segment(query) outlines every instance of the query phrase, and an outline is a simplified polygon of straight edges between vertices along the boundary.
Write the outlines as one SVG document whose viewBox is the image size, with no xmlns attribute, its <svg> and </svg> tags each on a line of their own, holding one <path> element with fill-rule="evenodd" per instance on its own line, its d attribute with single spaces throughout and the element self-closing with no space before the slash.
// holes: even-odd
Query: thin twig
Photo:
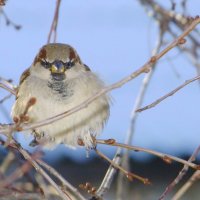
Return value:
<svg viewBox="0 0 200 200">
<path fill-rule="evenodd" d="M 200 75 L 198 76 L 197 76 L 191 79 L 187 80 L 182 84 L 178 87 L 165 95 L 158 99 L 154 102 L 142 108 L 136 110 L 136 112 L 141 112 L 143 111 L 154 107 L 161 102 L 167 98 L 173 95 L 181 89 L 191 83 L 195 81 L 200 79 Z"/>
<path fill-rule="evenodd" d="M 102 198 L 105 194 L 110 188 L 112 182 L 114 178 L 114 174 L 115 175 L 117 170 L 111 165 L 113 164 L 111 164 L 108 169 L 101 184 L 96 192 L 96 195 L 95 196 L 99 197 L 97 198 Z M 120 149 L 118 148 L 116 153 L 112 161 L 114 163 L 118 165 L 120 165 L 121 159 Z"/>
<path fill-rule="evenodd" d="M 59 11 L 61 0 L 57 0 L 56 5 L 56 7 L 53 20 L 51 26 L 50 31 L 48 37 L 47 43 L 50 43 L 51 39 L 51 38 L 54 32 L 54 37 L 53 41 L 54 43 L 56 42 L 57 34 L 57 28 L 59 13 Z"/>
<path fill-rule="evenodd" d="M 36 171 L 42 175 L 49 183 L 53 186 L 60 196 L 61 197 L 65 200 L 69 200 L 69 199 L 66 195 L 55 182 L 56 181 L 53 181 L 49 175 L 39 166 L 37 162 L 33 159 L 32 158 L 27 151 L 25 151 L 22 147 L 18 145 L 19 144 L 15 142 L 17 141 L 13 141 L 16 146 L 16 148 L 23 156 L 26 160 L 30 162 L 30 164 L 34 167 Z"/>
<path fill-rule="evenodd" d="M 169 192 L 171 192 L 174 187 L 180 182 L 188 170 L 190 168 L 186 165 L 184 165 L 184 166 L 177 176 L 169 185 L 165 190 L 161 196 L 160 195 L 159 200 L 163 200 Z M 192 162 L 195 161 L 196 158 L 200 150 L 200 145 L 193 153 L 189 159 L 188 162 Z"/>
<path fill-rule="evenodd" d="M 10 88 L 4 83 L 0 83 L 0 87 L 8 91 L 14 95 L 16 95 L 16 91 L 11 88 Z"/>
<path fill-rule="evenodd" d="M 0 104 L 4 103 L 4 102 L 12 96 L 12 94 L 9 94 L 7 95 L 3 98 L 0 100 Z"/>
<path fill-rule="evenodd" d="M 12 193 L 6 194 L 3 196 L 1 194 L 1 200 L 16 199 L 30 200 L 31 199 L 38 200 L 42 200 L 42 195 L 38 193 L 21 193 L 14 191 L 10 192 Z"/>
<path fill-rule="evenodd" d="M 183 33 L 170 44 L 164 49 L 159 53 L 154 56 L 140 68 L 124 78 L 117 82 L 109 86 L 108 86 L 101 90 L 97 92 L 92 96 L 80 104 L 64 112 L 44 120 L 37 122 L 36 122 L 29 124 L 23 124 L 21 128 L 24 130 L 34 129 L 43 126 L 50 124 L 54 122 L 70 115 L 86 107 L 90 104 L 95 100 L 106 93 L 110 92 L 110 91 L 120 87 L 140 75 L 140 74 L 149 72 L 157 61 L 168 52 L 175 47 L 185 42 L 185 37 L 200 23 L 200 19 L 199 17 L 194 19 L 192 23 L 187 28 Z M 5 133 L 8 131 L 6 128 L 0 128 L 0 132 Z M 14 123 L 13 125 L 9 125 L 11 126 L 15 126 Z"/>
<path fill-rule="evenodd" d="M 78 189 L 72 186 L 68 181 L 64 179 L 64 176 L 63 178 L 61 174 L 60 174 L 53 168 L 49 165 L 43 161 L 39 159 L 36 160 L 38 164 L 39 164 L 47 170 L 49 171 L 49 173 L 56 177 L 61 182 L 63 187 L 64 187 L 68 190 L 69 190 L 70 193 L 76 197 L 76 200 L 86 200 L 81 194 L 78 190 Z"/>
<path fill-rule="evenodd" d="M 167 154 L 162 153 L 149 149 L 143 148 L 141 147 L 128 145 L 120 143 L 115 142 L 115 140 L 114 139 L 110 139 L 108 140 L 96 140 L 96 143 L 101 144 L 107 145 L 120 147 L 135 151 L 139 151 L 148 153 L 161 158 L 162 159 L 166 162 L 169 163 L 173 162 L 171 161 L 173 160 L 177 162 L 181 163 L 190 167 L 196 170 L 200 170 L 200 166 L 196 164 L 192 163 L 177 157 Z M 112 142 L 109 141 L 112 140 Z"/>
<path fill-rule="evenodd" d="M 12 84 L 10 80 L 7 80 L 1 77 L 0 78 L 0 87 L 1 87 L 10 92 L 11 94 L 16 95 L 16 87 Z"/>
<path fill-rule="evenodd" d="M 192 18 L 189 16 L 182 15 L 173 11 L 164 9 L 159 3 L 153 0 L 139 0 L 143 6 L 144 4 L 146 8 L 147 7 L 150 7 L 152 11 L 153 14 L 150 14 L 150 12 L 148 12 L 148 16 L 152 16 L 157 22 L 158 20 L 159 22 L 160 18 L 166 19 L 168 22 L 166 32 L 168 32 L 175 38 L 176 38 L 176 34 L 172 31 L 171 24 L 175 25 L 175 27 L 181 29 L 179 30 L 184 31 L 188 24 L 194 18 Z M 197 50 L 200 44 L 199 41 L 199 34 L 198 30 L 196 29 L 194 32 L 198 33 L 198 36 L 196 37 L 192 36 L 194 35 L 189 35 L 189 40 L 190 38 L 191 44 L 190 51 L 185 51 L 185 49 L 181 47 L 179 48 L 178 48 L 181 52 L 185 52 L 186 54 L 194 65 L 196 66 L 196 69 L 199 75 L 199 68 L 198 66 L 200 65 L 198 61 L 199 54 Z M 177 29 L 174 31 L 177 32 Z M 185 5 L 185 3 L 182 4 Z"/>
<path fill-rule="evenodd" d="M 5 20 L 7 26 L 11 25 L 12 26 L 13 26 L 15 30 L 19 30 L 23 27 L 22 26 L 17 24 L 10 19 L 2 8 L 0 7 L 0 14 L 2 14 Z M 6 1 L 0 0 L 0 6 L 2 6 L 1 4 L 5 2 Z"/>
<path fill-rule="evenodd" d="M 150 82 L 152 77 L 155 70 L 155 65 L 157 64 L 156 62 L 154 66 L 153 66 L 151 71 L 147 74 L 145 76 L 143 80 L 139 91 L 134 104 L 133 109 L 131 113 L 131 116 L 129 128 L 126 135 L 125 144 L 131 145 L 129 144 L 131 144 L 135 129 L 135 126 L 138 114 L 136 111 L 142 105 L 149 83 Z M 117 186 L 116 195 L 118 200 L 126 198 L 125 197 L 127 192 L 126 188 L 122 187 L 126 184 L 126 181 L 122 173 L 119 173 L 117 180 Z M 162 24 L 160 21 L 159 26 L 159 31 L 158 38 L 156 46 L 152 52 L 152 56 L 154 56 L 159 52 L 162 45 L 163 39 L 164 30 L 162 28 Z M 126 148 L 122 157 L 122 164 L 121 164 L 123 168 L 129 169 L 129 152 Z"/>
<path fill-rule="evenodd" d="M 25 162 L 22 166 L 18 168 L 7 177 L 6 178 L 6 179 L 1 182 L 0 183 L 0 188 L 3 188 L 10 185 L 11 184 L 15 183 L 13 182 L 20 178 L 31 169 L 32 166 L 31 165 L 29 162 Z"/>
<path fill-rule="evenodd" d="M 51 195 L 47 184 L 46 183 L 43 177 L 44 176 L 40 176 L 42 175 L 38 173 L 35 174 L 35 179 L 40 187 L 44 196 L 43 199 L 45 200 L 49 200 Z"/>
<path fill-rule="evenodd" d="M 117 169 L 119 169 L 128 179 L 128 180 L 132 181 L 132 180 L 136 179 L 144 183 L 145 184 L 150 184 L 150 181 L 146 178 L 144 178 L 133 173 L 127 171 L 122 167 L 119 165 L 118 165 L 102 153 L 99 150 L 95 149 L 95 152 L 101 157 L 107 161 L 114 167 Z"/>
<path fill-rule="evenodd" d="M 181 199 L 181 198 L 188 190 L 196 181 L 200 179 L 200 171 L 196 171 L 190 178 L 178 191 L 172 198 L 172 200 L 177 200 Z"/>
<path fill-rule="evenodd" d="M 10 165 L 13 161 L 15 157 L 13 153 L 14 152 L 9 152 L 7 156 L 6 156 L 1 164 L 0 168 L 0 172 L 1 174 L 5 174 L 8 169 Z"/>
</svg>

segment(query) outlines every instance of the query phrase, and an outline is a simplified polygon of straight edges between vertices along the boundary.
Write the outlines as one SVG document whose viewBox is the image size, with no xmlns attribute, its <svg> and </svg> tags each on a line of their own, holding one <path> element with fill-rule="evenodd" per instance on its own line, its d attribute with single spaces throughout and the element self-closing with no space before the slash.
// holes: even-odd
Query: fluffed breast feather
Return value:
<svg viewBox="0 0 200 200">
<path fill-rule="evenodd" d="M 95 74 L 88 70 L 81 72 L 79 76 L 69 79 L 67 79 L 59 83 L 52 82 L 49 80 L 41 79 L 37 76 L 31 75 L 30 70 L 27 70 L 22 76 L 20 86 L 18 90 L 17 98 L 12 110 L 12 117 L 22 114 L 28 101 L 31 97 L 35 97 L 37 101 L 35 105 L 28 111 L 28 115 L 30 118 L 30 122 L 40 121 L 61 113 L 75 107 L 93 95 L 104 87 L 104 84 Z M 54 148 L 56 144 L 64 143 L 65 145 L 73 147 L 78 146 L 77 142 L 80 138 L 88 149 L 94 146 L 92 136 L 96 137 L 102 130 L 109 116 L 109 107 L 110 97 L 107 95 L 102 95 L 86 107 L 65 118 L 42 127 L 36 128 L 35 132 L 49 141 L 44 146 L 48 148 Z"/>
</svg>

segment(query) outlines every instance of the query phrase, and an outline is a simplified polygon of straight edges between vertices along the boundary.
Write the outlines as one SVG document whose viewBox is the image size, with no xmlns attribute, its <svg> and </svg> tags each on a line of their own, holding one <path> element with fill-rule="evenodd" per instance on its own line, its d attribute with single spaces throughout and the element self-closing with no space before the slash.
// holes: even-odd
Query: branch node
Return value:
<svg viewBox="0 0 200 200">
<path fill-rule="evenodd" d="M 82 139 L 79 138 L 77 141 L 77 144 L 80 146 L 85 146 L 85 145 Z"/>
<path fill-rule="evenodd" d="M 117 141 L 114 139 L 108 139 L 103 141 L 107 144 L 111 144 L 111 145 L 115 143 Z"/>
<path fill-rule="evenodd" d="M 127 179 L 132 182 L 134 178 L 132 174 L 129 172 L 126 174 Z"/>
<path fill-rule="evenodd" d="M 85 182 L 87 183 L 81 184 L 80 183 L 79 188 L 86 191 L 88 194 L 95 195 L 96 191 L 97 191 L 96 187 L 92 186 L 93 185 L 89 182 Z"/>
<path fill-rule="evenodd" d="M 184 38 L 180 38 L 178 41 L 178 45 L 181 45 L 186 43 L 186 39 Z"/>
<path fill-rule="evenodd" d="M 165 163 L 170 164 L 172 163 L 172 159 L 169 157 L 165 155 L 164 154 L 163 158 L 162 158 Z"/>
<path fill-rule="evenodd" d="M 150 59 L 149 63 L 151 63 L 151 64 L 156 62 L 157 60 L 156 56 L 152 56 Z"/>
<path fill-rule="evenodd" d="M 143 72 L 145 73 L 149 73 L 151 71 L 151 67 L 149 65 L 148 67 L 144 68 Z"/>
</svg>

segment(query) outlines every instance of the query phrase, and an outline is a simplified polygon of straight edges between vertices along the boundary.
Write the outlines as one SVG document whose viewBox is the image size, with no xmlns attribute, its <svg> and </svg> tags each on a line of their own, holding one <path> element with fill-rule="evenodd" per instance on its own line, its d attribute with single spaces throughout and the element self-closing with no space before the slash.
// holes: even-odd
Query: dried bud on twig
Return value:
<svg viewBox="0 0 200 200">
<path fill-rule="evenodd" d="M 155 63 L 157 60 L 156 56 L 153 56 L 151 57 L 149 62 L 151 63 Z"/>
<path fill-rule="evenodd" d="M 90 182 L 86 182 L 85 184 L 80 184 L 79 187 L 80 188 L 83 190 L 84 190 L 89 194 L 95 195 L 97 189 L 96 188 L 95 186 L 94 188 Z"/>
<path fill-rule="evenodd" d="M 180 38 L 178 41 L 178 45 L 181 45 L 186 43 L 186 39 L 184 38 Z"/>
<path fill-rule="evenodd" d="M 106 142 L 104 143 L 109 144 L 113 144 L 117 141 L 114 139 L 108 139 L 104 141 Z"/>
<path fill-rule="evenodd" d="M 172 159 L 169 157 L 165 155 L 166 156 L 162 156 L 164 157 L 162 158 L 164 162 L 168 163 L 166 164 L 171 164 L 172 163 Z"/>
</svg>

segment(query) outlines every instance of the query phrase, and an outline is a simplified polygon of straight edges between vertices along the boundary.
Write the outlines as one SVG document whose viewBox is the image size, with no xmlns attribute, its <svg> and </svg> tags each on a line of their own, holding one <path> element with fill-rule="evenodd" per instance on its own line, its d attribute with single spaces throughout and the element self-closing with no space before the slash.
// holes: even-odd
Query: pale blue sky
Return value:
<svg viewBox="0 0 200 200">
<path fill-rule="evenodd" d="M 157 34 L 155 23 L 149 19 L 141 6 L 135 0 L 112 0 L 108 1 L 104 0 L 99 1 L 89 0 L 85 1 L 79 0 L 63 0 L 61 4 L 60 17 L 58 28 L 58 42 L 67 43 L 75 47 L 83 61 L 94 71 L 98 73 L 108 84 L 114 83 L 138 68 L 147 61 L 154 46 Z M 199 128 L 200 110 L 198 105 L 200 101 L 200 89 L 197 83 L 193 83 L 175 95 L 154 108 L 139 114 L 133 144 L 149 148 L 168 153 L 192 152 L 200 142 L 200 132 Z M 23 0 L 19 1 L 9 0 L 5 8 L 7 15 L 15 22 L 22 25 L 21 31 L 16 31 L 11 27 L 6 27 L 3 18 L 0 16 L 0 76 L 7 78 L 12 78 L 17 85 L 21 73 L 31 64 L 35 55 L 40 47 L 46 43 L 48 34 L 53 16 L 55 7 L 55 1 L 43 0 L 30 1 Z M 150 103 L 175 88 L 186 80 L 195 76 L 195 70 L 185 58 L 181 58 L 181 55 L 177 56 L 177 51 L 174 50 L 168 54 L 168 58 L 173 57 L 171 61 L 173 65 L 164 58 L 159 62 L 146 96 L 144 104 Z M 103 133 L 99 138 L 114 138 L 123 143 L 128 128 L 130 115 L 143 75 L 141 76 L 129 83 L 123 87 L 112 92 L 114 102 L 112 106 L 110 119 Z M 189 13 L 195 16 L 200 13 L 200 1 L 190 0 Z M 74 151 L 61 147 L 53 152 L 58 153 L 62 149 L 74 156 L 84 157 L 85 151 Z M 3 105 L 9 112 L 14 99 L 13 99 Z M 1 123 L 6 121 L 4 116 L 0 114 Z M 2 97 L 5 93 L 1 88 L 0 97 Z M 180 76 L 178 79 L 174 71 L 178 72 Z M 166 42 L 170 42 L 171 38 L 167 38 Z"/>
</svg>

